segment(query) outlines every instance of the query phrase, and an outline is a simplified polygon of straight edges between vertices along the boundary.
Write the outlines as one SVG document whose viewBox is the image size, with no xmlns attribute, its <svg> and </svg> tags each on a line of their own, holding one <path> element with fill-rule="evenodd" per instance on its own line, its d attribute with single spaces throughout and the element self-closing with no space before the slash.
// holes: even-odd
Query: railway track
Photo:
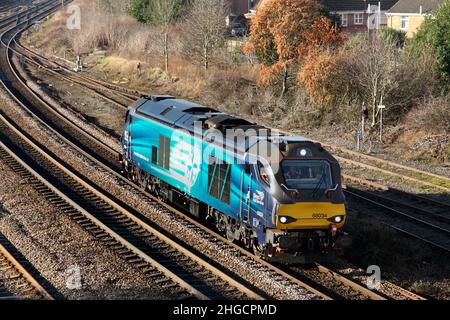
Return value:
<svg viewBox="0 0 450 320">
<path fill-rule="evenodd" d="M 51 202 L 67 214 L 78 224 L 115 252 L 126 261 L 139 269 L 165 288 L 175 288 L 182 298 L 215 299 L 261 299 L 261 296 L 248 288 L 248 284 L 241 283 L 203 259 L 198 254 L 191 251 L 157 230 L 79 177 L 64 164 L 54 160 L 52 155 L 48 154 L 40 147 L 35 144 L 10 124 L 7 119 L 1 116 L 0 155 L 14 169 Z"/>
<path fill-rule="evenodd" d="M 413 194 L 392 188 L 360 178 L 345 175 L 345 179 L 351 183 L 351 185 L 347 185 L 344 191 L 348 198 L 359 203 L 368 204 L 377 209 L 377 211 L 369 214 L 381 220 L 387 225 L 402 233 L 419 240 L 427 243 L 432 246 L 448 252 L 450 251 L 450 205 L 422 196 Z M 356 184 L 356 188 L 352 186 L 352 184 Z"/>
<path fill-rule="evenodd" d="M 96 156 L 102 163 L 106 163 L 110 167 L 115 170 L 119 170 L 120 166 L 117 160 L 118 152 L 108 145 L 106 142 L 100 141 L 91 134 L 84 130 L 73 120 L 69 119 L 60 111 L 30 90 L 18 74 L 11 60 L 12 53 L 9 49 L 13 40 L 15 35 L 21 31 L 26 26 L 25 23 L 2 33 L 1 38 L 2 44 L 5 48 L 4 59 L 1 59 L 0 64 L 2 68 L 0 72 L 0 76 L 4 79 L 9 79 L 9 82 L 4 82 L 5 86 L 18 101 L 29 107 L 30 111 L 36 114 L 47 123 L 51 124 L 52 128 L 69 140 L 77 144 L 85 150 L 96 150 Z M 45 14 L 40 15 L 45 17 Z"/>
<path fill-rule="evenodd" d="M 11 4 L 4 6 L 0 6 L 0 10 L 4 11 L 8 10 L 14 12 L 0 19 L 0 30 L 4 29 L 7 26 L 12 23 L 20 23 L 21 21 L 28 20 L 32 14 L 37 12 L 46 6 L 56 2 L 53 0 L 46 0 L 42 1 L 33 1 L 33 4 L 30 6 L 21 6 L 18 10 L 16 4 Z"/>
<path fill-rule="evenodd" d="M 336 284 L 332 287 L 337 288 L 339 288 L 343 286 L 346 286 L 347 290 L 354 288 L 359 288 L 357 289 L 362 290 L 365 289 L 356 284 L 352 286 L 347 284 L 343 284 L 342 281 L 337 281 L 337 286 Z M 375 293 L 370 294 L 372 295 L 366 295 L 363 297 L 367 298 L 380 297 L 377 299 L 383 299 L 382 297 Z M 327 295 L 323 295 L 322 297 L 326 299 L 331 298 Z M 311 285 L 310 289 L 313 290 L 314 283 L 311 283 Z M 338 277 L 334 277 L 333 279 L 338 279 Z M 335 296 L 340 297 L 340 296 L 335 294 Z M 286 276 L 288 276 L 288 274 L 283 274 Z M 206 230 L 202 228 L 204 232 Z M 351 281 L 347 281 L 350 283 L 351 283 Z M 295 281 L 295 278 L 291 278 L 294 279 Z M 225 239 L 222 240 L 225 241 Z M 356 290 L 356 289 L 352 289 L 354 290 Z M 330 291 L 332 290 L 327 290 Z"/>
<path fill-rule="evenodd" d="M 273 276 L 278 277 L 284 281 L 288 285 L 297 285 L 307 289 L 316 294 L 323 299 L 330 299 L 330 297 L 319 290 L 300 281 L 296 278 L 282 271 L 276 267 L 266 263 L 265 261 L 259 260 L 255 257 L 251 255 L 243 249 L 237 246 L 227 243 L 226 246 L 232 246 L 236 254 L 242 255 L 243 258 L 255 260 L 260 263 L 271 272 Z M 195 223 L 195 221 L 180 213 L 180 219 L 186 221 L 187 226 L 192 227 L 193 224 L 203 232 L 208 234 L 206 236 L 217 241 L 222 241 L 226 243 L 225 239 L 222 238 L 216 234 L 212 234 L 210 230 L 200 224 Z M 75 147 L 84 154 L 89 156 L 91 160 L 95 160 L 97 162 L 104 163 L 95 156 L 95 152 L 83 150 L 80 146 L 58 132 L 60 136 L 64 137 L 68 143 Z M 152 200 L 148 201 L 154 205 L 158 205 L 166 208 L 166 210 L 177 211 L 172 208 L 161 203 L 150 195 L 146 193 L 142 193 L 148 198 Z M 129 187 L 136 188 L 137 186 L 132 185 L 129 181 L 123 180 L 124 185 L 128 185 Z M 19 32 L 17 32 L 10 38 L 8 43 L 11 45 L 12 41 Z M 372 297 L 368 294 L 365 295 L 360 292 L 359 294 L 364 296 L 370 298 L 375 298 L 376 294 L 374 293 Z M 117 171 L 111 171 L 111 166 L 104 167 L 117 175 Z M 340 277 L 332 276 L 333 279 L 340 279 Z M 350 283 L 352 281 L 348 279 L 344 282 Z M 378 295 L 379 299 L 386 299 L 379 295 Z M 47 121 L 41 120 L 48 126 Z M 347 287 L 352 287 L 349 283 Z M 328 274 L 332 273 L 328 270 Z M 79 130 L 83 130 L 80 127 Z M 290 280 L 293 283 L 289 283 Z M 31 111 L 30 107 L 29 111 Z M 342 281 L 340 281 L 341 285 Z"/>
<path fill-rule="evenodd" d="M 90 230 L 94 228 L 94 235 L 97 234 L 98 224 L 100 222 L 104 223 L 99 239 L 106 241 L 106 244 L 117 247 L 118 236 L 113 234 L 112 231 L 129 232 L 122 235 L 122 238 L 132 240 L 131 242 L 139 242 L 138 249 L 144 246 L 142 238 L 149 239 L 156 238 L 142 233 L 142 229 L 148 233 L 151 231 L 155 234 L 157 230 L 152 230 L 148 223 L 144 222 L 138 218 L 136 213 L 132 214 L 128 212 L 117 204 L 111 205 L 112 201 L 99 191 L 95 191 L 89 182 L 83 181 L 76 174 L 67 172 L 66 165 L 61 164 L 57 164 L 50 154 L 45 156 L 42 149 L 37 153 L 37 145 L 33 146 L 34 151 L 30 149 L 31 141 L 24 135 L 19 132 L 6 118 L 2 117 L 4 125 L 9 123 L 8 128 L 2 128 L 3 135 L 9 130 L 15 131 L 15 135 L 20 135 L 21 139 L 27 142 L 14 147 L 14 150 L 22 150 L 20 155 L 28 160 L 28 170 L 33 169 L 30 165 L 37 167 L 39 173 L 44 173 L 47 178 L 55 179 L 53 182 L 65 191 L 65 193 L 55 187 L 51 188 L 52 183 L 47 181 L 46 187 L 51 189 L 50 193 L 44 189 L 43 194 L 47 194 L 52 200 L 55 193 L 66 201 L 66 204 L 60 203 L 59 199 L 54 200 L 56 204 L 60 204 L 62 209 L 69 210 L 68 214 L 74 214 L 73 218 L 82 226 Z M 238 295 L 226 288 L 223 288 L 223 279 L 228 279 L 229 282 L 237 282 L 224 272 L 220 272 L 220 277 L 216 276 L 217 288 L 208 289 L 221 298 L 232 298 L 234 294 L 236 298 L 242 298 L 242 294 Z M 188 260 L 175 254 L 173 248 L 165 252 L 164 260 L 170 265 L 166 268 L 175 268 L 176 265 Z M 132 254 L 124 252 L 125 258 L 139 264 L 143 264 L 142 256 L 136 257 L 136 249 Z M 259 294 L 253 292 L 246 287 L 251 285 L 247 284 L 244 286 L 240 284 L 239 288 L 246 293 L 249 298 L 262 298 Z M 191 279 L 190 282 L 198 282 L 202 279 L 201 275 L 205 271 L 198 268 L 186 266 L 185 269 L 195 269 L 197 273 L 195 280 Z M 211 274 L 202 275 L 207 278 L 202 282 L 214 280 L 214 273 L 219 273 L 218 268 Z M 201 261 L 200 254 L 191 254 L 190 259 L 194 259 L 198 263 Z M 291 290 L 295 287 L 299 288 L 304 291 L 305 289 L 295 282 L 291 284 Z M 176 274 L 187 274 L 187 270 L 181 270 L 179 265 Z M 71 180 L 65 181 L 61 171 L 65 171 L 64 174 L 70 176 Z M 97 221 L 95 226 L 92 225 L 94 219 L 87 214 L 92 214 Z M 32 113 L 19 99 L 15 99 L 25 108 Z M 179 245 L 176 240 L 172 240 L 171 245 L 174 246 Z M 82 185 L 82 187 L 75 186 L 73 180 Z M 72 201 L 71 206 L 66 208 L 68 200 Z M 91 160 L 104 164 L 91 156 Z M 44 177 L 40 176 L 40 182 L 43 183 Z M 67 141 L 70 145 L 75 146 L 74 143 Z M 132 238 L 133 232 L 138 237 Z M 205 267 L 206 262 L 202 261 L 203 267 Z M 157 243 L 153 246 L 157 247 L 161 245 Z M 121 253 L 124 248 L 118 248 Z M 72 212 L 76 208 L 79 212 Z M 94 213 L 88 211 L 87 209 L 91 209 Z M 91 193 L 86 193 L 87 188 Z M 85 214 L 80 217 L 80 212 Z M 81 149 L 77 143 L 77 149 Z M 46 122 L 41 119 L 42 124 Z M 104 234 L 105 230 L 110 232 Z M 8 137 L 12 136 L 11 131 Z M 46 163 L 48 167 L 43 167 Z M 163 256 L 164 252 L 159 252 Z M 91 195 L 95 192 L 96 196 Z M 126 217 L 123 217 L 126 211 Z M 137 223 L 139 228 L 135 227 Z M 13 97 L 16 96 L 11 92 Z M 66 196 L 70 193 L 70 197 Z M 59 134 L 64 139 L 66 138 Z M 37 114 L 35 117 L 39 118 Z"/>
<path fill-rule="evenodd" d="M 96 82 L 56 63 L 51 61 L 23 46 L 17 41 L 17 36 L 13 40 L 13 47 L 14 53 L 20 57 L 20 62 L 26 60 L 26 62 L 49 74 L 53 75 L 69 83 L 79 85 L 79 86 L 88 90 L 95 95 L 121 109 L 127 108 L 127 105 L 137 99 L 137 96 L 133 96 L 121 92 L 116 89 L 112 89 L 105 85 Z"/>
<path fill-rule="evenodd" d="M 376 219 L 381 223 L 396 230 L 401 233 L 426 243 L 434 248 L 437 248 L 446 252 L 450 252 L 449 230 L 432 223 L 423 220 L 403 211 L 399 211 L 380 202 L 372 200 L 364 196 L 346 191 L 346 196 L 354 202 L 359 202 L 366 208 L 358 210 L 359 214 L 361 212 L 365 215 L 370 216 Z M 356 214 L 355 210 L 350 209 L 350 211 Z"/>
<path fill-rule="evenodd" d="M 180 297 L 183 297 L 183 290 L 198 299 L 213 298 L 233 298 L 237 299 L 248 298 L 257 299 L 262 297 L 207 262 L 139 219 L 81 179 L 63 165 L 57 162 L 42 149 L 35 145 L 10 124 L 7 119 L 2 116 L 2 137 L 13 143 L 13 150 L 20 150 L 21 156 L 29 160 L 28 165 L 2 142 L 2 157 L 13 163 L 12 167 L 21 167 L 20 173 L 29 178 L 31 183 L 52 202 L 63 210 L 74 220 L 115 251 L 127 261 L 135 265 L 164 286 L 181 287 Z M 54 180 L 49 183 L 48 179 Z"/>
<path fill-rule="evenodd" d="M 330 145 L 324 144 L 325 147 L 329 148 L 340 162 L 362 169 L 393 177 L 400 180 L 420 185 L 427 189 L 444 193 L 450 193 L 450 178 L 448 177 L 437 175 L 433 173 L 424 171 L 414 168 L 395 163 L 391 161 L 386 160 L 350 150 L 344 148 L 340 148 Z"/>
<path fill-rule="evenodd" d="M 129 104 L 133 102 L 141 96 L 146 94 L 134 91 L 101 81 L 102 80 L 96 80 L 84 75 L 81 75 L 66 67 L 32 51 L 19 43 L 16 36 L 13 40 L 13 47 L 14 53 L 23 58 L 29 63 L 44 71 L 70 83 L 75 84 L 87 89 L 95 95 L 111 103 L 115 106 L 123 110 L 127 109 Z"/>
<path fill-rule="evenodd" d="M 389 298 L 378 292 L 370 290 L 366 287 L 349 278 L 344 276 L 333 270 L 320 264 L 314 264 L 316 265 L 305 267 L 290 267 L 286 270 L 291 274 L 304 280 L 304 281 L 316 283 L 321 286 L 323 291 L 327 292 L 334 300 L 386 300 Z"/>
<path fill-rule="evenodd" d="M 330 267 L 317 263 L 306 268 L 290 267 L 288 272 L 299 277 L 318 283 L 335 299 L 342 300 L 342 299 L 351 300 L 384 300 L 393 299 L 390 296 L 383 294 L 378 291 L 368 289 L 365 285 L 354 280 L 349 277 L 344 275 Z M 426 300 L 423 298 L 398 287 L 396 299 L 412 300 Z M 394 285 L 384 280 L 384 285 Z"/>
<path fill-rule="evenodd" d="M 53 298 L 33 276 L 31 271 L 28 271 L 21 259 L 21 258 L 17 251 L 7 239 L 0 233 L 0 300 L 16 300 L 20 299 L 43 300 L 53 300 Z"/>
</svg>

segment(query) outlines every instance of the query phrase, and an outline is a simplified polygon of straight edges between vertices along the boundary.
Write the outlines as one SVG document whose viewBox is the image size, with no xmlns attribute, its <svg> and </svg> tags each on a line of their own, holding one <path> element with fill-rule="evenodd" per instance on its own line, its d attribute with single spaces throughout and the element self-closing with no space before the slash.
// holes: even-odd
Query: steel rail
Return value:
<svg viewBox="0 0 450 320">
<path fill-rule="evenodd" d="M 351 165 L 379 172 L 387 175 L 396 177 L 405 180 L 421 184 L 428 187 L 441 190 L 441 191 L 450 192 L 450 188 L 428 182 L 415 178 L 380 168 L 364 163 L 334 155 L 335 158 L 341 162 L 351 164 Z"/>
<path fill-rule="evenodd" d="M 415 201 L 421 202 L 438 207 L 442 207 L 450 213 L 450 204 L 440 201 L 431 198 L 423 195 L 415 194 L 400 190 L 378 183 L 365 179 L 346 174 L 341 174 L 345 181 L 346 180 L 354 183 L 358 185 L 369 187 L 372 189 L 388 192 L 394 193 L 402 197 L 406 197 L 414 200 Z"/>
<path fill-rule="evenodd" d="M 238 289 L 252 299 L 263 299 L 262 297 L 251 290 L 244 285 L 229 276 L 187 249 L 156 230 L 116 203 L 86 182 L 70 171 L 57 161 L 47 154 L 17 129 L 5 118 L 1 116 L 1 120 L 22 139 L 54 165 L 74 180 L 104 201 L 145 230 L 154 235 L 178 251 L 181 252 L 206 269 Z M 111 230 L 111 229 L 66 196 L 53 186 L 41 176 L 40 176 L 28 166 L 27 170 L 33 173 L 33 175 L 43 181 L 48 188 L 75 208 L 91 221 L 102 228 L 105 232 L 128 248 L 131 251 L 149 263 L 156 266 L 156 268 L 200 298 L 208 298 L 191 286 L 186 284 L 183 280 L 174 274 L 170 274 L 164 267 L 143 253 L 142 251 L 128 243 L 124 242 L 125 240 Z M 30 111 L 11 93 L 5 85 L 6 89 L 15 100 L 21 105 Z M 3 149 L 7 150 L 7 147 L 1 143 Z M 20 165 L 27 165 L 22 160 Z M 15 157 L 19 163 L 20 158 Z M 8 153 L 13 153 L 10 149 Z"/>
<path fill-rule="evenodd" d="M 122 109 L 126 109 L 127 105 L 123 104 L 118 101 L 111 98 L 98 91 L 103 90 L 113 94 L 119 95 L 121 98 L 128 99 L 128 101 L 132 101 L 132 99 L 117 93 L 114 90 L 103 87 L 97 84 L 89 84 L 87 80 L 80 77 L 77 80 L 74 75 L 64 75 L 48 66 L 43 65 L 43 64 L 38 62 L 15 49 L 11 49 L 15 54 L 23 57 L 31 64 L 33 64 L 46 72 L 51 74 L 72 84 L 75 84 L 81 87 L 90 91 L 97 96 L 117 106 Z M 28 52 L 28 49 L 18 43 L 14 37 L 14 47 L 18 47 Z"/>
<path fill-rule="evenodd" d="M 129 89 L 121 86 L 97 79 L 87 76 L 86 73 L 82 73 L 76 72 L 65 66 L 53 61 L 46 57 L 17 42 L 17 35 L 15 39 L 16 44 L 24 50 L 29 54 L 42 61 L 43 60 L 49 64 L 53 64 L 56 68 L 65 72 L 70 75 L 64 77 L 70 77 L 70 78 L 81 85 L 86 85 L 86 81 L 87 82 L 100 88 L 111 93 L 118 95 L 127 100 L 131 102 L 137 99 L 141 96 L 146 95 L 146 93 L 135 90 Z M 120 105 L 123 107 L 127 108 L 127 105 Z M 50 67 L 42 66 L 48 68 Z"/>
<path fill-rule="evenodd" d="M 117 234 L 111 229 L 68 197 L 47 180 L 38 173 L 20 158 L 0 140 L 0 148 L 4 151 L 29 173 L 32 175 L 48 188 L 54 194 L 64 201 L 66 203 L 75 209 L 113 238 L 142 259 L 157 269 L 178 284 L 200 299 L 206 299 L 208 298 L 176 275 L 170 272 L 169 270 L 159 263 L 134 246 Z M 0 116 L 0 120 L 4 121 L 3 116 Z"/>
<path fill-rule="evenodd" d="M 356 193 L 353 191 L 345 190 L 344 192 L 358 198 L 363 200 L 388 211 L 407 218 L 418 223 L 425 225 L 436 230 L 447 234 L 450 233 L 450 230 L 433 224 L 427 221 L 420 219 L 409 214 L 390 207 L 375 200 L 369 198 L 360 194 Z"/>
<path fill-rule="evenodd" d="M 363 190 L 347 187 L 346 190 L 363 196 L 371 199 L 379 203 L 383 203 L 391 207 L 400 207 L 400 210 L 406 210 L 413 213 L 415 215 L 421 216 L 427 220 L 429 219 L 439 221 L 447 226 L 447 228 L 436 225 L 436 229 L 437 229 L 445 233 L 450 233 L 450 217 L 421 208 L 401 201 L 397 199 L 393 199 L 384 195 L 379 195 L 371 191 Z M 423 219 L 418 218 L 422 221 Z"/>
<path fill-rule="evenodd" d="M 42 299 L 47 300 L 54 300 L 51 294 L 46 290 L 43 287 L 31 274 L 14 256 L 1 242 L 1 237 L 0 239 L 0 256 L 3 256 L 7 260 L 11 267 L 15 269 L 18 274 L 23 278 L 23 280 L 31 286 L 38 296 L 42 297 Z M 5 297 L 8 299 L 15 299 L 18 297 Z M 14 280 L 17 281 L 17 279 Z"/>
<path fill-rule="evenodd" d="M 102 148 L 109 156 L 105 154 L 103 157 L 109 160 L 110 166 L 117 168 L 118 164 L 110 160 L 111 159 L 118 159 L 119 152 L 118 152 L 107 144 L 84 130 L 70 119 L 68 119 L 51 105 L 50 105 L 37 94 L 27 86 L 17 73 L 13 65 L 9 55 L 12 38 L 5 44 L 3 40 L 5 34 L 11 30 L 9 30 L 0 35 L 0 40 L 6 49 L 6 60 L 13 77 L 23 88 L 25 88 L 32 98 L 42 105 L 46 107 L 46 110 L 73 130 L 80 134 L 84 138 L 91 142 L 90 143 Z M 21 103 L 21 102 L 2 80 L 3 87 L 8 91 L 15 101 Z M 34 112 L 30 108 L 26 107 L 27 111 L 34 114 Z M 53 132 L 56 129 L 51 126 L 47 125 Z M 23 29 L 16 32 L 20 33 Z M 64 140 L 68 140 L 66 136 Z M 63 130 L 60 127 L 59 130 Z"/>
<path fill-rule="evenodd" d="M 214 233 L 209 229 L 198 223 L 193 219 L 186 217 L 186 215 L 162 202 L 158 199 L 146 192 L 145 191 L 145 196 L 151 199 L 172 212 L 176 212 L 179 216 L 193 224 L 212 235 L 213 234 L 215 238 L 232 246 L 241 253 L 264 265 L 265 267 L 286 278 L 290 281 L 300 286 L 326 300 L 331 300 L 328 296 L 324 294 L 312 287 L 291 276 L 263 260 L 256 257 L 245 250 L 234 244 L 229 243 L 226 239 Z M 16 99 L 16 102 L 20 103 L 23 107 L 26 110 L 36 119 L 42 124 L 56 134 L 66 143 L 74 148 L 89 159 L 99 165 L 110 173 L 119 178 L 125 183 L 137 189 L 140 187 L 132 183 L 124 177 L 101 162 L 75 144 L 68 140 L 62 135 L 56 131 L 43 120 L 32 112 L 30 109 L 23 105 L 20 101 Z"/>
<path fill-rule="evenodd" d="M 386 160 L 356 152 L 348 149 L 335 146 L 328 144 L 322 144 L 325 146 L 333 150 L 337 150 L 343 153 L 345 153 L 379 163 L 384 164 L 404 170 L 411 171 L 420 174 L 429 176 L 450 182 L 450 178 L 421 170 Z M 450 191 L 450 189 L 433 183 L 431 183 L 418 179 L 379 168 L 360 162 L 342 157 L 336 156 L 341 161 L 364 167 L 365 168 L 378 171 L 387 174 L 392 175 L 429 186 L 430 187 L 434 187 L 444 191 Z M 121 86 L 110 84 L 106 82 L 84 76 L 77 75 L 79 78 L 100 83 L 105 87 L 109 85 L 114 87 L 119 90 L 123 90 L 128 89 Z M 49 61 L 48 59 L 34 52 L 30 49 L 26 48 L 27 51 Z M 122 97 L 130 99 L 129 95 L 122 94 Z M 67 72 L 72 72 L 72 71 L 66 68 Z M 279 131 L 287 134 L 291 134 L 287 132 Z M 106 88 L 110 91 L 115 89 Z M 127 107 L 123 105 L 123 107 Z"/>
<path fill-rule="evenodd" d="M 106 143 L 98 139 L 93 135 L 85 131 L 72 120 L 67 118 L 60 112 L 43 99 L 31 89 L 30 89 L 18 74 L 15 69 L 8 55 L 8 63 L 15 77 L 20 83 L 24 87 L 28 88 L 28 90 L 33 96 L 35 98 L 41 103 L 47 106 L 49 110 L 53 112 L 58 118 L 69 124 L 78 131 L 85 136 L 93 140 L 103 148 L 107 150 L 111 153 L 116 155 L 119 154 L 116 150 L 112 148 Z M 8 44 L 4 44 L 3 39 L 3 33 L 0 37 L 3 45 L 6 46 L 8 51 L 14 51 L 11 47 L 11 43 L 14 38 L 13 36 L 8 42 Z M 20 29 L 16 34 L 22 32 Z"/>
<path fill-rule="evenodd" d="M 381 293 L 381 294 L 376 290 L 372 290 L 351 279 L 347 276 L 337 271 L 334 271 L 331 267 L 327 267 L 316 262 L 316 266 L 319 272 L 330 275 L 338 281 L 343 283 L 346 286 L 351 287 L 359 292 L 373 300 L 388 300 L 389 298 L 387 294 Z M 427 300 L 426 298 L 400 287 L 388 281 L 384 280 L 381 283 L 382 286 L 387 286 L 394 290 L 396 295 L 400 295 L 410 300 Z"/>
<path fill-rule="evenodd" d="M 316 266 L 319 272 L 326 274 L 330 276 L 337 281 L 338 281 L 344 285 L 351 288 L 365 296 L 369 297 L 372 300 L 386 300 L 388 299 L 378 293 L 371 290 L 363 286 L 333 270 L 320 264 L 316 263 Z"/>
<path fill-rule="evenodd" d="M 179 252 L 188 257 L 212 273 L 244 293 L 249 297 L 253 299 L 263 299 L 262 297 L 251 290 L 241 283 L 215 267 L 170 238 L 150 226 L 117 203 L 82 179 L 48 154 L 28 138 L 0 114 L 0 120 L 9 127 L 12 131 L 29 145 L 48 161 L 69 177 L 98 197 L 143 229 L 153 235 Z M 133 245 L 104 223 L 79 205 L 50 183 L 49 181 L 39 174 L 21 159 L 0 140 L 0 146 L 23 167 L 35 177 L 39 180 L 56 195 L 78 211 L 85 217 L 98 226 L 106 233 L 142 259 L 200 299 L 205 299 L 208 297 L 188 283 L 172 272 L 163 265 L 149 256 L 140 249 Z"/>
<path fill-rule="evenodd" d="M 328 144 L 322 144 L 332 150 L 334 149 L 350 155 L 362 158 L 382 164 L 384 164 L 401 169 L 408 171 L 411 171 L 416 173 L 433 177 L 450 182 L 450 178 L 446 176 L 440 175 L 430 172 L 422 170 L 412 167 L 404 165 L 387 160 L 361 153 L 345 148 L 335 146 Z"/>
<path fill-rule="evenodd" d="M 411 232 L 402 228 L 397 225 L 396 225 L 379 220 L 379 224 L 380 223 L 385 226 L 393 229 L 399 232 L 404 234 L 409 237 L 419 240 L 428 244 L 432 246 L 440 249 L 446 252 L 450 252 L 450 248 L 442 246 L 441 244 L 435 242 L 425 238 L 424 237 Z M 356 210 L 350 209 L 350 211 L 354 211 Z"/>
<path fill-rule="evenodd" d="M 195 224 L 199 227 L 208 232 L 210 232 L 210 229 L 206 228 L 202 225 L 197 223 L 196 221 L 191 219 L 191 221 L 190 222 Z M 236 246 L 241 252 L 245 254 L 249 254 L 246 250 Z M 255 257 L 256 256 L 251 255 L 252 259 L 257 260 L 255 259 L 261 260 L 257 262 L 260 262 L 267 263 L 265 261 Z M 295 280 L 295 278 L 283 272 L 285 277 L 294 278 L 293 280 Z M 180 213 L 184 219 L 189 219 L 185 214 L 181 213 Z M 169 206 L 168 207 L 169 209 L 173 211 L 175 209 Z M 276 270 L 275 268 L 276 272 L 280 273 L 280 269 Z M 274 267 L 273 265 L 269 264 L 267 266 Z M 147 196 L 152 197 L 154 196 L 147 194 Z M 315 290 L 314 288 L 310 288 L 311 291 Z M 218 238 L 218 236 L 216 233 L 215 237 Z M 226 239 L 222 238 L 222 240 L 226 241 Z M 110 171 L 112 171 L 108 168 L 105 168 Z M 137 188 L 139 186 L 133 185 Z M 119 177 L 123 178 L 120 174 Z M 128 179 L 127 181 L 126 179 L 127 183 L 129 183 Z M 301 285 L 305 286 L 305 283 Z M 349 281 L 351 280 L 346 279 Z"/>
</svg>

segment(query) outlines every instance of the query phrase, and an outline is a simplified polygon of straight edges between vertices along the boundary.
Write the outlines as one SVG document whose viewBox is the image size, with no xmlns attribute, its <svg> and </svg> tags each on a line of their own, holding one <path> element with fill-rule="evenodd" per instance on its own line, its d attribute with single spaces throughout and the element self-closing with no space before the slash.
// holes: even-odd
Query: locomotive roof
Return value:
<svg viewBox="0 0 450 320">
<path fill-rule="evenodd" d="M 214 128 L 225 134 L 227 129 L 240 129 L 248 133 L 250 128 L 259 134 L 251 137 L 246 134 L 244 144 L 236 148 L 244 152 L 252 145 L 260 140 L 269 140 L 266 138 L 272 134 L 270 129 L 250 122 L 244 119 L 236 117 L 230 115 L 205 106 L 182 99 L 177 99 L 171 96 L 152 96 L 142 98 L 131 105 L 130 109 L 134 110 L 137 114 L 157 120 L 173 127 L 183 129 L 193 133 L 195 121 L 198 121 L 202 123 L 203 134 L 206 130 Z M 302 137 L 292 137 L 278 134 L 280 139 L 288 142 L 292 142 L 309 141 Z"/>
</svg>

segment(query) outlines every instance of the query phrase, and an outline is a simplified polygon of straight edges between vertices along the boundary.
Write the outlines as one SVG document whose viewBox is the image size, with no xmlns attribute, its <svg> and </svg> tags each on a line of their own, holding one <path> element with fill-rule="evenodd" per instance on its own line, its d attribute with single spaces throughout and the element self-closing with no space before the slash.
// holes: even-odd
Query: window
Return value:
<svg viewBox="0 0 450 320">
<path fill-rule="evenodd" d="M 267 171 L 267 170 L 262 163 L 258 161 L 258 165 L 259 173 L 261 178 L 265 183 L 269 185 L 270 184 L 269 175 Z"/>
<path fill-rule="evenodd" d="M 407 16 L 401 16 L 400 21 L 400 28 L 404 30 L 407 30 L 409 26 L 409 17 Z"/>
<path fill-rule="evenodd" d="M 228 204 L 230 203 L 230 193 L 231 171 L 231 164 L 228 164 L 225 162 L 210 155 L 210 160 L 208 170 L 208 191 L 210 195 Z"/>
<path fill-rule="evenodd" d="M 169 170 L 170 156 L 170 138 L 166 137 L 162 135 L 159 135 L 159 149 L 155 148 L 157 150 L 153 150 L 153 147 L 151 152 L 155 151 L 155 154 L 157 154 L 157 159 L 158 159 L 157 164 L 162 167 L 168 170 Z M 152 161 L 153 161 L 153 157 L 156 157 L 152 152 Z"/>
<path fill-rule="evenodd" d="M 284 160 L 281 164 L 283 174 L 286 185 L 289 189 L 304 190 L 325 189 L 332 188 L 332 182 L 331 169 L 329 163 L 324 160 Z"/>
<path fill-rule="evenodd" d="M 174 106 L 170 106 L 168 107 L 161 112 L 160 115 L 166 115 L 167 113 L 175 108 Z"/>
<path fill-rule="evenodd" d="M 346 27 L 348 26 L 348 14 L 341 14 L 341 26 Z"/>
<path fill-rule="evenodd" d="M 363 24 L 364 14 L 362 13 L 355 13 L 354 16 L 354 23 L 355 25 L 359 25 Z"/>
<path fill-rule="evenodd" d="M 154 146 L 152 146 L 152 161 L 151 159 L 152 164 L 158 164 L 157 160 L 158 158 L 158 148 Z"/>
</svg>

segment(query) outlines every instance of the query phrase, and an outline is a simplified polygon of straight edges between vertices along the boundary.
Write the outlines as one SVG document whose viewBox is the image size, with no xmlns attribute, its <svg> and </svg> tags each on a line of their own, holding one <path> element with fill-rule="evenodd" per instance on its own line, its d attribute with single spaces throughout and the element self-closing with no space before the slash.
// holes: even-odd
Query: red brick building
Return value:
<svg viewBox="0 0 450 320">
<path fill-rule="evenodd" d="M 261 0 L 225 0 L 230 4 L 228 4 L 230 8 L 232 14 L 237 16 L 243 14 L 250 12 L 250 10 L 255 8 L 260 1 Z"/>
<path fill-rule="evenodd" d="M 375 30 L 387 25 L 387 19 L 386 12 L 398 2 L 398 0 L 315 0 L 324 6 L 332 13 L 339 15 L 341 19 L 343 32 L 366 32 L 369 30 Z M 230 2 L 231 6 L 236 12 L 243 13 L 248 10 L 253 9 L 265 0 L 256 0 L 252 1 L 244 0 L 226 0 Z"/>
<path fill-rule="evenodd" d="M 339 15 L 341 19 L 343 31 L 350 32 L 365 32 L 369 30 L 375 30 L 387 25 L 387 21 L 386 12 L 399 0 L 316 0 L 323 5 L 332 13 Z"/>
</svg>

